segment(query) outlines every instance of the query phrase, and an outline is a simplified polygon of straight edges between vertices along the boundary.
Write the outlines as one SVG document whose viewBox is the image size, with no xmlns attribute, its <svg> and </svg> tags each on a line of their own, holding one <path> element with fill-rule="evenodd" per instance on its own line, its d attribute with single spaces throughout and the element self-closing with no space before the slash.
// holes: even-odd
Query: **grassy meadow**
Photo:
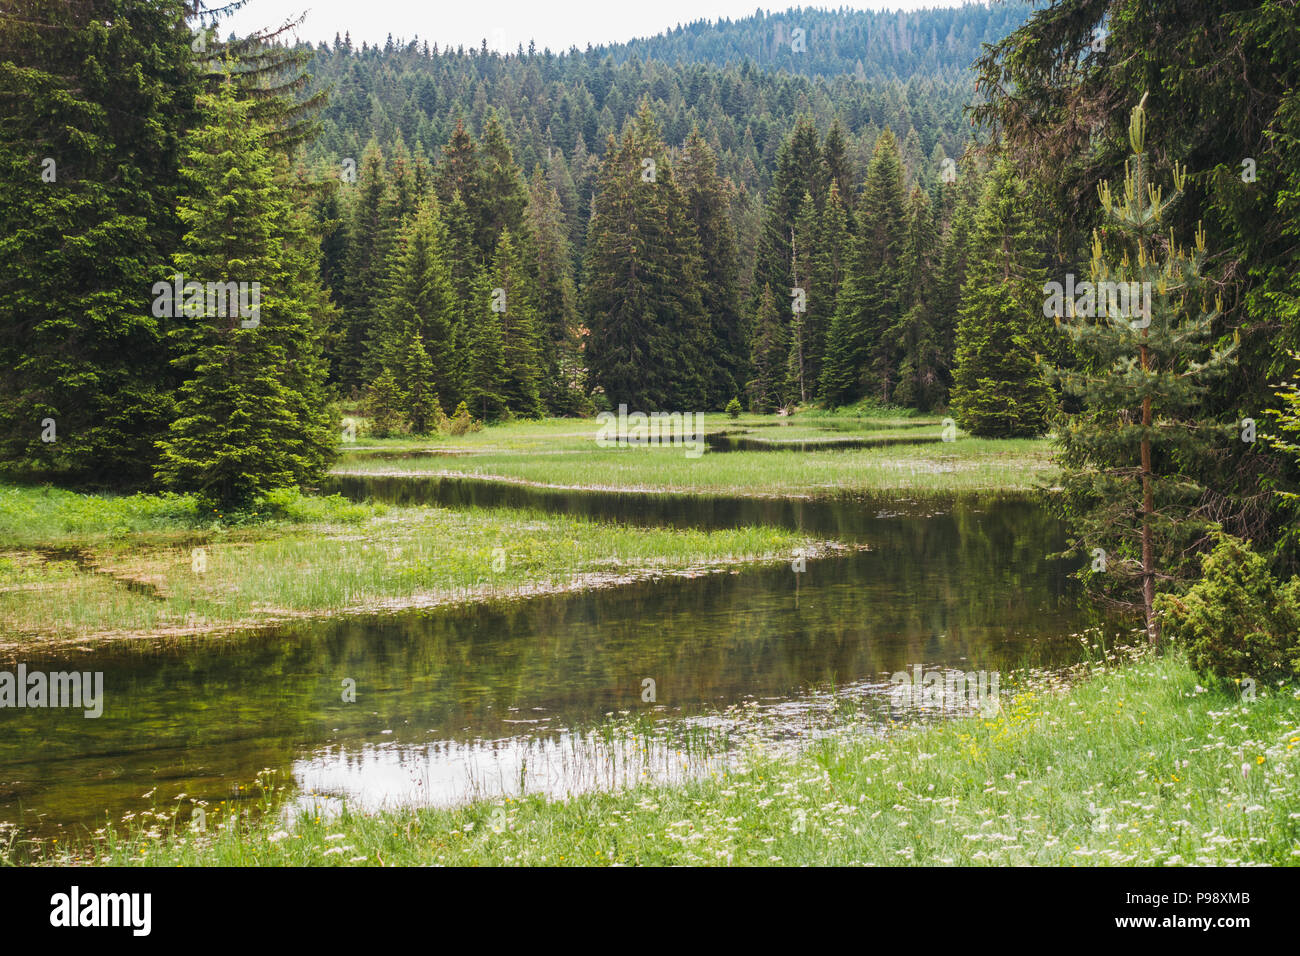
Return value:
<svg viewBox="0 0 1300 956">
<path fill-rule="evenodd" d="M 795 750 L 743 739 L 724 768 L 680 782 L 548 797 L 472 801 L 458 807 L 286 815 L 279 803 L 289 788 L 270 773 L 247 782 L 266 812 L 249 812 L 247 801 L 204 806 L 208 828 L 192 831 L 188 803 L 160 806 L 69 845 L 30 841 L 16 829 L 0 832 L 9 859 L 89 865 L 1046 865 L 1297 864 L 1300 860 L 1300 697 L 1290 688 L 1266 688 L 1248 702 L 1231 687 L 1202 688 L 1180 652 L 1099 654 L 1070 673 L 1023 675 L 996 715 L 890 727 L 850 715 L 830 734 L 805 733 Z M 189 638 L 305 616 L 392 610 L 623 583 L 658 574 L 702 574 L 744 563 L 786 561 L 797 548 L 816 556 L 843 546 L 768 526 L 706 532 L 630 526 L 527 510 L 397 506 L 294 493 L 272 495 L 246 514 L 206 513 L 194 498 L 171 495 L 114 496 L 0 485 L 0 650 L 121 638 Z M 557 420 L 506 424 L 455 437 L 366 439 L 346 444 L 337 471 L 364 474 L 452 474 L 555 486 L 737 495 L 807 496 L 1023 493 L 1053 480 L 1049 441 L 940 440 L 941 422 L 907 415 L 716 416 L 707 427 L 778 443 L 933 436 L 931 443 L 812 451 L 729 450 L 688 458 L 681 448 L 598 448 L 593 421 Z"/>
<path fill-rule="evenodd" d="M 1051 442 L 1041 439 L 1009 440 L 973 439 L 954 429 L 945 430 L 942 418 L 904 415 L 888 408 L 834 413 L 818 411 L 782 416 L 743 415 L 734 420 L 720 413 L 705 417 L 705 433 L 737 435 L 767 448 L 688 455 L 682 445 L 600 447 L 596 420 L 556 419 L 496 426 L 461 436 L 441 436 L 431 440 L 362 438 L 345 445 L 336 474 L 438 475 L 518 482 L 547 487 L 739 496 L 830 497 L 845 495 L 912 496 L 1029 491 L 1052 481 Z M 826 444 L 825 451 L 782 447 L 798 443 Z M 881 447 L 853 447 L 850 443 L 875 441 Z M 356 418 L 363 436 L 365 420 Z"/>
<path fill-rule="evenodd" d="M 1050 460 L 1050 445 L 1045 440 L 984 440 L 965 438 L 955 442 L 836 450 L 796 450 L 708 452 L 698 458 L 687 458 L 680 448 L 656 447 L 594 448 L 525 455 L 508 452 L 483 452 L 450 457 L 426 456 L 405 458 L 349 457 L 335 469 L 336 473 L 383 475 L 435 475 L 513 481 L 548 487 L 720 495 L 796 497 L 833 497 L 845 495 L 913 496 L 1030 491 L 1050 481 L 1055 472 Z"/>
</svg>

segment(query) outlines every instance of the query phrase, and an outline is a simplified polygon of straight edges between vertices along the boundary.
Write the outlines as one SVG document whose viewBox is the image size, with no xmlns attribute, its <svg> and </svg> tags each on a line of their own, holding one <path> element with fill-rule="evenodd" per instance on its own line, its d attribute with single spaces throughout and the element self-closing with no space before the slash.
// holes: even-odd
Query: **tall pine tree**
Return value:
<svg viewBox="0 0 1300 956">
<path fill-rule="evenodd" d="M 1130 114 L 1129 139 L 1132 153 L 1120 197 L 1106 180 L 1098 189 L 1109 243 L 1095 233 L 1089 277 L 1095 288 L 1074 302 L 1061 302 L 1062 321 L 1085 360 L 1082 368 L 1058 373 L 1067 391 L 1083 400 L 1084 410 L 1069 419 L 1059 436 L 1064 471 L 1062 504 L 1073 527 L 1075 545 L 1094 554 L 1094 580 L 1107 595 L 1143 612 L 1150 642 L 1159 641 L 1154 597 L 1195 573 L 1194 553 L 1208 544 L 1213 520 L 1206 507 L 1210 489 L 1196 476 L 1213 472 L 1240 440 L 1234 422 L 1212 417 L 1204 399 L 1211 383 L 1235 365 L 1235 342 L 1216 348 L 1212 343 L 1213 322 L 1222 309 L 1220 300 L 1209 301 L 1209 283 L 1202 273 L 1207 256 L 1206 232 L 1199 228 L 1190 247 L 1180 244 L 1168 223 L 1187 183 L 1187 168 L 1174 165 L 1170 195 L 1150 179 L 1146 145 L 1145 98 Z M 1117 292 L 1132 282 L 1140 291 L 1139 302 L 1123 301 Z M 1100 283 L 1117 284 L 1103 293 Z"/>
<path fill-rule="evenodd" d="M 169 367 L 165 328 L 151 310 L 151 283 L 163 277 L 182 230 L 174 211 L 180 189 L 181 135 L 196 122 L 200 72 L 186 24 L 188 6 L 180 0 L 54 3 L 43 0 L 7 0 L 0 16 L 0 253 L 5 265 L 0 272 L 0 458 L 17 473 L 107 485 L 135 485 L 147 482 L 157 457 L 154 442 L 164 433 L 170 416 L 175 378 Z"/>
<path fill-rule="evenodd" d="M 827 341 L 822 378 L 822 397 L 831 405 L 847 404 L 869 394 L 883 401 L 890 401 L 897 377 L 895 371 L 896 349 L 889 333 L 895 324 L 900 302 L 899 262 L 905 230 L 905 200 L 897 141 L 889 130 L 883 131 L 877 139 L 861 197 L 849 265 Z"/>
</svg>

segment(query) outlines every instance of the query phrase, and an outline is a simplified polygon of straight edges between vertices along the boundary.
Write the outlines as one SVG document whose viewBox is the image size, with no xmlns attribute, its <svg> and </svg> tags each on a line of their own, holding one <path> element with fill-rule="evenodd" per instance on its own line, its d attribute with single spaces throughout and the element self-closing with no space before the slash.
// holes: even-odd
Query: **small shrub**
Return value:
<svg viewBox="0 0 1300 956">
<path fill-rule="evenodd" d="M 257 503 L 257 511 L 261 517 L 293 523 L 337 522 L 346 523 L 358 523 L 380 512 L 374 507 L 356 504 L 338 495 L 303 495 L 297 488 L 283 488 L 267 492 Z"/>
<path fill-rule="evenodd" d="M 450 435 L 457 436 L 472 432 L 476 432 L 482 430 L 482 423 L 473 418 L 468 409 L 466 402 L 462 401 L 457 407 L 452 417 L 447 420 L 447 431 Z"/>
<path fill-rule="evenodd" d="M 1202 579 L 1183 596 L 1159 595 L 1156 602 L 1164 633 L 1168 638 L 1186 646 L 1192 666 L 1205 677 L 1231 680 L 1243 677 L 1272 680 L 1300 677 L 1300 577 L 1281 585 L 1269 571 L 1265 560 L 1240 540 L 1222 533 L 1214 549 L 1202 558 Z"/>
<path fill-rule="evenodd" d="M 742 409 L 741 405 L 737 397 L 733 397 L 726 406 L 725 411 L 732 419 L 736 419 L 740 416 Z"/>
</svg>

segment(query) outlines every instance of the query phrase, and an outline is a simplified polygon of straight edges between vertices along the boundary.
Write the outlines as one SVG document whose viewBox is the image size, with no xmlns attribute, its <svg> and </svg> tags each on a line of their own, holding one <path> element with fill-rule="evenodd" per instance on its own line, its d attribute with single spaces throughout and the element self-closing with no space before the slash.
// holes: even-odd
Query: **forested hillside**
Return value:
<svg viewBox="0 0 1300 956">
<path fill-rule="evenodd" d="M 667 62 L 699 62 L 723 65 L 749 60 L 766 70 L 782 70 L 810 76 L 852 75 L 859 79 L 907 79 L 917 74 L 931 77 L 964 74 L 982 52 L 983 43 L 996 43 L 1023 23 L 1033 6 L 1028 2 L 1010 2 L 993 4 L 967 3 L 962 6 L 905 11 L 802 8 L 756 14 L 742 19 L 699 20 L 651 37 L 596 48 L 597 56 L 609 52 L 618 63 L 630 58 L 655 59 Z"/>
<path fill-rule="evenodd" d="M 480 415 L 573 411 L 620 399 L 652 406 L 720 407 L 735 397 L 759 411 L 826 397 L 848 402 L 869 394 L 927 409 L 942 403 L 950 377 L 953 322 L 939 311 L 958 289 L 971 208 L 978 194 L 977 167 L 968 161 L 960 187 L 956 161 L 973 141 L 965 110 L 973 97 L 973 77 L 955 71 L 900 80 L 852 75 L 810 78 L 746 61 L 728 66 L 621 57 L 602 49 L 583 53 L 448 51 L 418 41 L 357 49 L 344 37 L 310 50 L 314 89 L 331 91 L 320 135 L 307 154 L 313 180 L 332 184 L 315 207 L 326 236 L 323 273 L 342 312 L 333 376 L 346 389 L 367 389 L 384 370 L 374 354 L 403 355 L 394 321 L 380 291 L 391 252 L 425 192 L 438 193 L 435 230 L 476 234 L 475 250 L 449 253 L 461 275 L 456 301 L 473 299 L 472 285 L 503 290 L 503 264 L 493 262 L 501 230 L 508 230 L 510 255 L 519 255 L 516 309 L 502 313 L 502 360 L 495 358 L 495 333 L 471 343 L 466 316 L 421 321 L 421 341 L 438 369 L 440 406 L 465 402 Z M 886 299 L 841 322 L 837 336 L 872 339 L 874 375 L 858 374 L 859 348 L 838 351 L 823 385 L 827 339 L 859 216 L 872 218 L 884 269 L 876 280 Z M 621 280 L 617 242 L 639 232 L 649 237 L 635 255 L 659 262 L 632 286 Z M 969 33 L 971 10 L 935 11 L 928 28 Z M 857 198 L 875 156 L 882 163 L 871 201 L 858 210 Z M 748 38 L 762 19 L 721 26 L 722 35 Z M 515 383 L 509 400 L 486 382 L 503 376 Z M 654 161 L 653 191 L 639 188 L 646 160 Z M 909 292 L 895 297 L 896 271 L 906 268 Z M 457 198 L 473 225 L 457 227 L 446 218 L 461 213 Z M 665 368 L 648 358 L 654 354 L 679 357 Z M 861 16 L 844 14 L 852 30 L 866 29 Z M 891 237 L 911 234 L 906 251 Z M 876 28 L 904 21 L 872 20 Z"/>
</svg>

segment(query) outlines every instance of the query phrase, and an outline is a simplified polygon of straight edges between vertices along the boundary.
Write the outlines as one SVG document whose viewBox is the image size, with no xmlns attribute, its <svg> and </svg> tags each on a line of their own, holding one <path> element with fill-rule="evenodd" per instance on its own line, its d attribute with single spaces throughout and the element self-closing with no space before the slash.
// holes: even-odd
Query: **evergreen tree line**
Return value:
<svg viewBox="0 0 1300 956">
<path fill-rule="evenodd" d="M 576 298 L 568 241 L 556 193 L 540 173 L 526 183 L 496 118 L 489 117 L 482 143 L 475 141 L 463 125 L 457 126 L 435 167 L 410 154 L 400 140 L 388 155 L 373 141 L 363 153 L 358 169 L 341 171 L 316 199 L 315 214 L 323 234 L 321 271 L 341 314 L 327 344 L 333 379 L 347 394 L 367 394 L 382 421 L 404 422 L 418 433 L 437 426 L 445 409 L 461 405 L 478 418 L 494 420 L 510 415 L 573 414 L 583 408 L 577 377 Z"/>
<path fill-rule="evenodd" d="M 0 18 L 0 172 L 0 248 L 11 265 L 0 278 L 0 456 L 9 474 L 101 486 L 151 485 L 201 493 L 219 507 L 248 501 L 268 489 L 310 481 L 327 467 L 337 443 L 322 343 L 332 310 L 319 275 L 320 250 L 305 191 L 288 159 L 314 131 L 301 54 L 264 35 L 220 44 L 205 4 L 170 0 L 146 3 L 123 0 L 13 0 Z M 243 297 L 215 304 L 209 283 L 255 286 L 251 314 Z M 174 295 L 177 284 L 198 283 L 199 295 Z"/>
<path fill-rule="evenodd" d="M 321 136 L 308 148 L 309 161 L 357 158 L 372 137 L 388 150 L 400 136 L 409 149 L 434 159 L 459 122 L 481 139 L 489 110 L 496 115 L 526 176 L 543 163 L 553 177 L 571 221 L 589 214 L 593 168 L 609 135 L 618 136 L 648 96 L 667 142 L 680 145 L 695 127 L 714 145 L 722 172 L 748 194 L 766 189 L 781 145 L 799 116 L 812 116 L 821 130 L 838 118 L 847 133 L 849 150 L 864 167 L 879 131 L 889 126 L 907 144 L 907 168 L 916 170 L 938 144 L 955 156 L 971 134 L 963 112 L 972 95 L 970 76 L 917 74 L 904 79 L 859 79 L 850 74 L 812 79 L 743 62 L 720 66 L 703 63 L 632 59 L 615 64 L 613 56 L 588 53 L 512 55 L 444 50 L 415 43 L 356 50 L 347 39 L 298 48 L 309 56 L 314 90 L 331 94 L 321 114 Z"/>
<path fill-rule="evenodd" d="M 346 164 L 316 201 L 322 232 L 322 272 L 342 316 L 329 345 L 334 380 L 346 391 L 403 403 L 417 368 L 431 367 L 438 410 L 465 405 L 483 420 L 519 415 L 580 413 L 596 401 L 637 407 L 720 409 L 737 396 L 759 411 L 815 400 L 837 405 L 869 397 L 926 410 L 944 406 L 953 375 L 954 323 L 982 175 L 976 160 L 951 161 L 938 145 L 909 182 L 898 139 L 884 130 L 860 186 L 844 128 L 834 121 L 822 137 L 809 116 L 800 120 L 780 148 L 749 270 L 737 227 L 738 188 L 720 171 L 716 147 L 698 129 L 670 148 L 648 98 L 618 137 L 611 135 L 597 167 L 582 250 L 573 253 L 569 220 L 553 179 L 539 166 L 526 181 L 495 112 L 488 113 L 481 142 L 460 121 L 432 165 L 399 138 L 388 153 L 372 140 L 352 177 Z"/>
</svg>

